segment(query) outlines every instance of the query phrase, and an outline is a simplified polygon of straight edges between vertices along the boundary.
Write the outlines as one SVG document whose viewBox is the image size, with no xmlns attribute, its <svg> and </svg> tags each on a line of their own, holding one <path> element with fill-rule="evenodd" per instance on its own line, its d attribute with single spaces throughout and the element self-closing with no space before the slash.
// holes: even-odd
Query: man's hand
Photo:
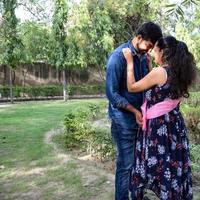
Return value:
<svg viewBox="0 0 200 200">
<path fill-rule="evenodd" d="M 126 110 L 131 112 L 135 115 L 136 119 L 136 122 L 140 125 L 138 126 L 142 126 L 142 120 L 143 122 L 142 117 L 142 115 L 140 111 L 132 106 L 130 103 L 128 106 L 127 104 Z"/>
<path fill-rule="evenodd" d="M 136 121 L 139 125 L 141 127 L 143 123 L 142 116 L 141 112 L 140 111 L 136 111 L 135 113 Z"/>
</svg>

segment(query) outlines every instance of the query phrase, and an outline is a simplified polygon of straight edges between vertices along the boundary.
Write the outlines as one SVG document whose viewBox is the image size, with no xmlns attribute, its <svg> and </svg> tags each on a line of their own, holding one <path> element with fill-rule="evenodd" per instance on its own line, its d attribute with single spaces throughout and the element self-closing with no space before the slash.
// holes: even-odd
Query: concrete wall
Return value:
<svg viewBox="0 0 200 200">
<path fill-rule="evenodd" d="M 26 85 L 24 86 L 49 85 L 57 85 L 62 83 L 62 75 L 61 71 L 47 64 L 43 63 L 36 63 L 33 65 L 25 65 L 18 68 L 14 71 L 13 76 L 13 81 L 14 85 L 21 86 Z M 66 77 L 68 81 L 68 83 L 76 85 L 77 84 L 95 84 L 102 83 L 105 79 L 105 74 L 104 70 L 96 69 L 91 67 L 86 69 L 67 70 Z M 0 66 L 0 85 L 8 85 L 9 83 L 9 68 L 5 66 L 1 65 L 3 66 Z"/>
</svg>

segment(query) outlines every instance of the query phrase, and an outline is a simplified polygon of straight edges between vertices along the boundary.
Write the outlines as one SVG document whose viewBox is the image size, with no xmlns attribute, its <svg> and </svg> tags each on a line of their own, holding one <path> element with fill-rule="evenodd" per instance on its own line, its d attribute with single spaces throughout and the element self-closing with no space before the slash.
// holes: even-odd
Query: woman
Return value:
<svg viewBox="0 0 200 200">
<path fill-rule="evenodd" d="M 192 191 L 192 177 L 190 165 L 190 159 L 188 143 L 188 135 L 184 120 L 179 110 L 179 105 L 182 97 L 189 97 L 188 88 L 192 83 L 195 77 L 196 66 L 193 56 L 189 51 L 185 43 L 177 40 L 171 36 L 158 39 L 154 49 L 155 62 L 160 66 L 151 71 L 149 74 L 139 81 L 135 83 L 133 65 L 133 59 L 129 49 L 122 49 L 127 62 L 127 84 L 129 92 L 137 92 L 147 90 L 145 95 L 146 99 L 142 107 L 143 115 L 143 126 L 139 133 L 136 146 L 135 161 L 130 182 L 130 188 L 135 194 L 135 198 L 138 200 L 143 199 L 144 193 L 144 189 L 150 189 L 162 200 L 190 200 L 193 198 Z"/>
</svg>

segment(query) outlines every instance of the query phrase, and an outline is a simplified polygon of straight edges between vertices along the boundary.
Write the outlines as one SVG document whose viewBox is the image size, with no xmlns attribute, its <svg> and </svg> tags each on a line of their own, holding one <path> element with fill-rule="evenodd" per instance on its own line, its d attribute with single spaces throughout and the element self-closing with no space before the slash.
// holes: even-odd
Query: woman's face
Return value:
<svg viewBox="0 0 200 200">
<path fill-rule="evenodd" d="M 163 50 L 161 50 L 156 44 L 153 49 L 153 51 L 155 62 L 156 64 L 161 65 L 163 64 Z"/>
</svg>

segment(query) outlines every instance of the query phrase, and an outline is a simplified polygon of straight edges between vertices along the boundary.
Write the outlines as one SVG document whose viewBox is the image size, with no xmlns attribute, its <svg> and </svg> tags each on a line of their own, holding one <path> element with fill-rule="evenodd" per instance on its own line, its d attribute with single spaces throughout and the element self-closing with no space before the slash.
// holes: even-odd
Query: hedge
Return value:
<svg viewBox="0 0 200 200">
<path fill-rule="evenodd" d="M 39 97 L 47 97 L 62 96 L 62 86 L 59 86 L 51 85 L 49 86 L 36 86 L 26 87 L 22 87 L 16 86 L 18 87 L 13 87 L 13 96 L 17 98 L 20 97 L 30 97 L 34 98 Z M 83 85 L 79 86 L 75 85 L 69 85 L 68 88 L 68 92 L 69 96 L 76 95 L 87 95 L 100 94 L 104 94 L 105 92 L 105 88 L 104 84 L 100 85 Z M 9 98 L 10 92 L 9 86 L 0 86 L 0 90 L 1 98 Z"/>
</svg>

